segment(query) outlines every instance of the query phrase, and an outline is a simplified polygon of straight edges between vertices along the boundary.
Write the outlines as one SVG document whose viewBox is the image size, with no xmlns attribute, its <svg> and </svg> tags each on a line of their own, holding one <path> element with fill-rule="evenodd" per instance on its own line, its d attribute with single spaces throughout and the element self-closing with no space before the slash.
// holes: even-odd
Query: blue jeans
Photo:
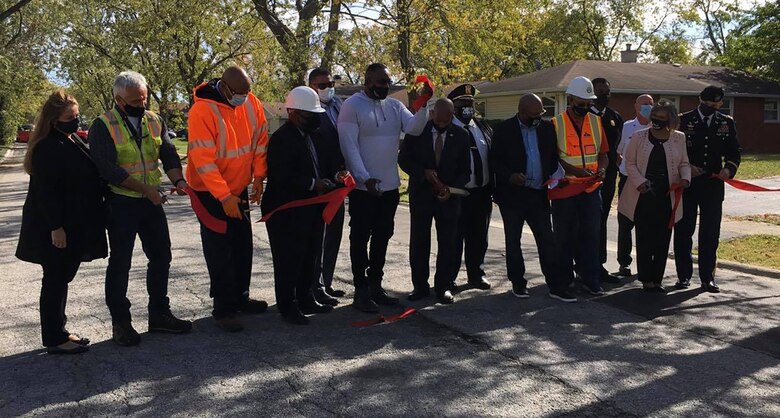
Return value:
<svg viewBox="0 0 780 418">
<path fill-rule="evenodd" d="M 574 278 L 574 270 L 573 261 L 576 262 L 577 268 L 586 286 L 593 290 L 599 289 L 601 285 L 600 236 L 600 229 L 602 204 L 599 190 L 591 193 L 583 193 L 572 197 L 552 201 L 553 230 L 556 243 L 556 254 L 562 270 L 563 282 L 570 284 Z"/>
<path fill-rule="evenodd" d="M 131 303 L 126 297 L 129 275 L 136 236 L 140 237 L 143 250 L 148 260 L 147 268 L 146 283 L 149 300 L 148 310 L 150 315 L 169 313 L 170 309 L 167 294 L 168 280 L 171 257 L 171 246 L 166 216 L 162 206 L 155 206 L 147 198 L 133 198 L 110 193 L 108 201 L 109 205 L 108 231 L 110 250 L 105 286 L 107 303 L 114 325 L 131 321 L 130 309 Z"/>
</svg>

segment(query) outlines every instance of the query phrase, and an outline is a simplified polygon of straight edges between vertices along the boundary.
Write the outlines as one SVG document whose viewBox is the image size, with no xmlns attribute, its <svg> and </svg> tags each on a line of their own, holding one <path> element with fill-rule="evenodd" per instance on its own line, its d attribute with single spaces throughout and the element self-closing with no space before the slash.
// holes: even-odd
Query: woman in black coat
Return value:
<svg viewBox="0 0 780 418">
<path fill-rule="evenodd" d="M 43 345 L 48 348 L 48 353 L 73 354 L 87 351 L 89 340 L 67 331 L 65 309 L 69 284 L 75 276 L 81 263 L 108 256 L 105 231 L 104 183 L 100 179 L 96 168 L 89 156 L 88 148 L 75 133 L 79 126 L 79 107 L 74 98 L 59 90 L 50 96 L 40 111 L 35 128 L 30 138 L 24 164 L 25 171 L 30 175 L 29 189 L 23 209 L 21 232 L 16 255 L 19 259 L 42 265 L 43 272 L 40 306 Z"/>
</svg>

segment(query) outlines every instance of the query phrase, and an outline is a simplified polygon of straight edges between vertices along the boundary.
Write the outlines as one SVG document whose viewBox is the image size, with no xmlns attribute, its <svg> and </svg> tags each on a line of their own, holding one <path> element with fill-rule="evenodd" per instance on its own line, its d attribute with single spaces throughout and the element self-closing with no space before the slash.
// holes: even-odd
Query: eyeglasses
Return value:
<svg viewBox="0 0 780 418">
<path fill-rule="evenodd" d="M 314 84 L 316 85 L 314 86 L 316 87 L 320 90 L 322 90 L 328 88 L 332 88 L 335 86 L 335 82 L 333 81 L 331 81 L 332 82 Z"/>
</svg>

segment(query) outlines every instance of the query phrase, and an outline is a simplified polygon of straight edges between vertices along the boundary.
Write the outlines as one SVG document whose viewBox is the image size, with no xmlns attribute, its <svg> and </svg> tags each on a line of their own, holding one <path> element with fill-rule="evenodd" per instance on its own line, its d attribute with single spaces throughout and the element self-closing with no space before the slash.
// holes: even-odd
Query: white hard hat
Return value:
<svg viewBox="0 0 780 418">
<path fill-rule="evenodd" d="M 320 99 L 318 93 L 311 88 L 306 86 L 299 86 L 291 90 L 286 97 L 285 106 L 288 109 L 294 109 L 317 113 L 324 113 L 325 111 L 320 104 Z"/>
<path fill-rule="evenodd" d="M 566 91 L 566 95 L 571 95 L 579 98 L 589 100 L 593 100 L 598 97 L 594 94 L 594 90 L 592 82 L 587 78 L 583 76 L 578 76 L 570 82 Z"/>
</svg>

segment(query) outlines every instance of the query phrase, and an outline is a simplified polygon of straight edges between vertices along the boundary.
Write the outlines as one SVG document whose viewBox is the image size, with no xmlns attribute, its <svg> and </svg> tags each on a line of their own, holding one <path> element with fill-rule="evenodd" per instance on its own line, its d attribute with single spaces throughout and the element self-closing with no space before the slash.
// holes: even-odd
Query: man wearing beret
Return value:
<svg viewBox="0 0 780 418">
<path fill-rule="evenodd" d="M 459 260 L 465 248 L 465 260 L 468 284 L 474 288 L 485 290 L 490 289 L 491 285 L 485 277 L 484 260 L 488 245 L 488 233 L 492 210 L 491 188 L 491 173 L 488 160 L 492 137 L 492 129 L 486 124 L 480 120 L 475 118 L 474 98 L 478 91 L 470 84 L 463 84 L 458 86 L 448 94 L 448 98 L 454 103 L 455 113 L 452 124 L 465 129 L 469 133 L 470 163 L 471 174 L 466 188 L 470 195 L 462 199 L 458 228 L 459 252 Z"/>
<path fill-rule="evenodd" d="M 699 226 L 698 262 L 701 285 L 706 292 L 716 293 L 720 291 L 714 280 L 714 276 L 722 213 L 722 204 L 724 197 L 724 180 L 734 178 L 741 160 L 741 150 L 737 138 L 734 119 L 718 111 L 723 104 L 724 90 L 716 86 L 708 86 L 700 93 L 700 105 L 695 109 L 680 116 L 680 129 L 686 136 L 688 154 L 693 178 L 690 187 L 683 192 L 683 218 L 674 227 L 674 251 L 678 281 L 674 287 L 684 289 L 689 287 L 693 272 L 692 257 L 692 238 L 697 222 L 697 213 L 700 213 Z"/>
</svg>

